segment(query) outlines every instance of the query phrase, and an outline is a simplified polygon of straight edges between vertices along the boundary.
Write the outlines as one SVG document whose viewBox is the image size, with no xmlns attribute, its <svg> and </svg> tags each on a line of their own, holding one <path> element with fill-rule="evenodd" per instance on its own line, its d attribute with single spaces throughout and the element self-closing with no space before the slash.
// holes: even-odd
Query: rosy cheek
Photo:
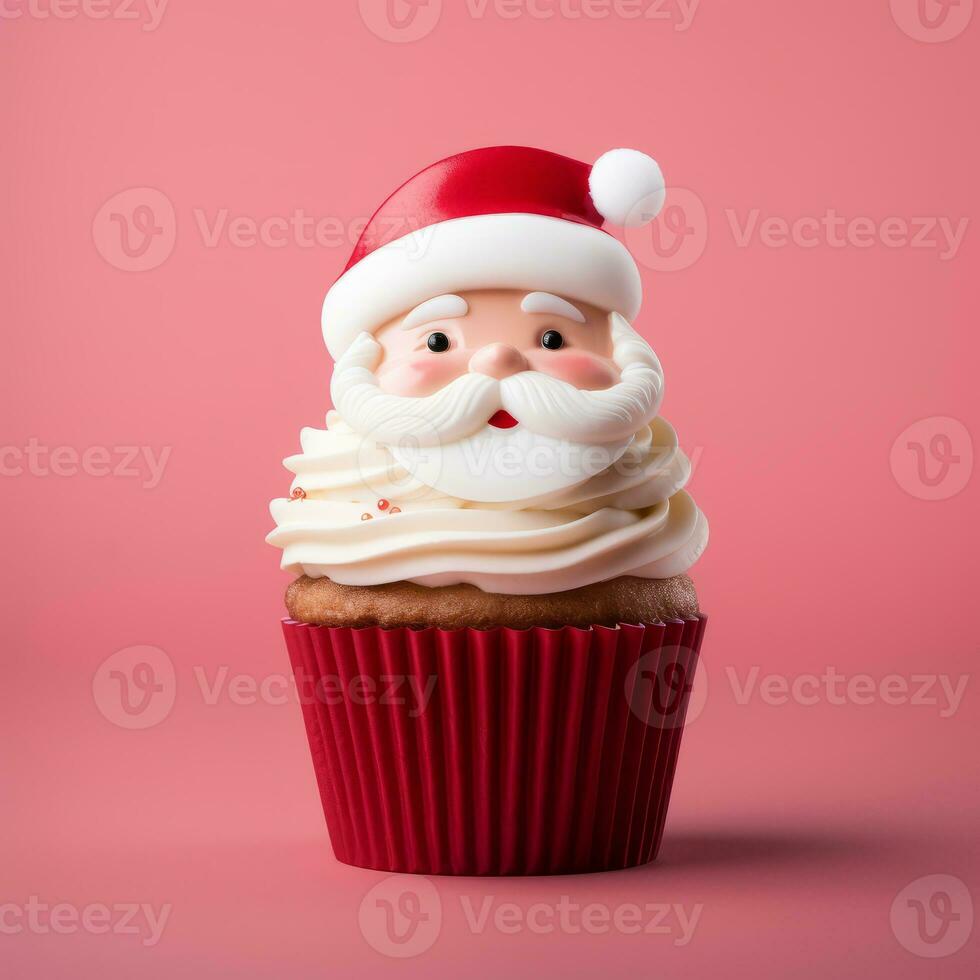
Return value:
<svg viewBox="0 0 980 980">
<path fill-rule="evenodd" d="M 589 352 L 570 350 L 552 352 L 544 351 L 536 352 L 528 357 L 532 369 L 555 377 L 583 390 L 598 390 L 610 388 L 619 381 L 619 373 L 616 367 L 608 361 Z"/>
<path fill-rule="evenodd" d="M 379 388 L 387 393 L 403 397 L 424 397 L 444 387 L 467 370 L 467 359 L 454 352 L 437 353 L 423 352 L 404 359 L 400 359 L 386 368 L 382 366 L 378 373 Z"/>
</svg>

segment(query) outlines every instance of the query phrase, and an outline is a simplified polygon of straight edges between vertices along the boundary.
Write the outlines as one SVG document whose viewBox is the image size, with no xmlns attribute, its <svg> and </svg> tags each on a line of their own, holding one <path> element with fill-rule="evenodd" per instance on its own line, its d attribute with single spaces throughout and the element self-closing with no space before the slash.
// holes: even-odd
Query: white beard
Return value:
<svg viewBox="0 0 980 980">
<path fill-rule="evenodd" d="M 338 362 L 330 385 L 334 403 L 341 417 L 362 436 L 388 448 L 395 460 L 420 482 L 444 494 L 466 500 L 498 503 L 531 500 L 576 486 L 613 465 L 626 452 L 636 432 L 656 416 L 662 396 L 663 372 L 653 351 L 619 314 L 610 314 L 615 360 L 623 375 L 620 382 L 608 390 L 583 391 L 547 375 L 527 371 L 500 381 L 475 373 L 462 376 L 431 396 L 420 398 L 396 397 L 380 391 L 374 371 L 383 351 L 369 334 L 361 334 Z M 488 425 L 488 419 L 501 408 L 518 419 L 518 426 L 506 430 Z"/>
<path fill-rule="evenodd" d="M 577 443 L 532 432 L 522 425 L 507 430 L 486 426 L 474 435 L 458 441 L 437 446 L 423 446 L 406 443 L 388 447 L 396 461 L 421 482 L 449 496 L 479 502 L 513 502 L 540 497 L 573 487 L 602 472 L 619 459 L 633 440 L 633 436 L 605 446 Z"/>
</svg>

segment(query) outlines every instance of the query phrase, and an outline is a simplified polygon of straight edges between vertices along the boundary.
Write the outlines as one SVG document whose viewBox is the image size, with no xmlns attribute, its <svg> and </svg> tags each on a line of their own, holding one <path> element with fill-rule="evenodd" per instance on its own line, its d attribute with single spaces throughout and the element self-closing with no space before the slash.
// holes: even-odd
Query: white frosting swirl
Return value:
<svg viewBox="0 0 980 980">
<path fill-rule="evenodd" d="M 306 428 L 301 433 L 302 452 L 285 460 L 285 466 L 296 475 L 291 489 L 300 499 L 275 499 L 270 508 L 277 527 L 266 540 L 283 550 L 284 569 L 349 585 L 371 585 L 406 580 L 429 586 L 470 583 L 490 593 L 541 594 L 568 590 L 625 575 L 662 579 L 684 572 L 698 559 L 708 541 L 707 521 L 683 488 L 692 470 L 671 426 L 659 416 L 638 432 L 621 460 L 581 484 L 539 500 L 516 503 L 476 503 L 440 494 L 411 476 L 382 445 L 364 440 L 331 411 L 325 430 Z"/>
</svg>

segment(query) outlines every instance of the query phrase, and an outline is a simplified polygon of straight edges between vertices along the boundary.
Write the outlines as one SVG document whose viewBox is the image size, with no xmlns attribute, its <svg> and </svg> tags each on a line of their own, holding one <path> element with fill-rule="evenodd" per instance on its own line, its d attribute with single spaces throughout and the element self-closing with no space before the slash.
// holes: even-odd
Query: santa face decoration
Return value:
<svg viewBox="0 0 980 980">
<path fill-rule="evenodd" d="M 663 180 L 657 163 L 637 151 L 616 149 L 591 166 L 545 151 L 519 147 L 495 147 L 457 155 L 422 171 L 391 196 L 368 225 L 344 273 L 327 295 L 322 322 L 327 343 L 337 362 L 330 390 L 338 413 L 364 439 L 383 446 L 415 479 L 443 494 L 469 501 L 504 504 L 532 502 L 575 486 L 617 464 L 637 434 L 657 414 L 664 385 L 659 361 L 628 321 L 639 311 L 641 292 L 638 270 L 624 245 L 600 228 L 606 218 L 631 226 L 650 220 L 663 203 Z M 398 215 L 411 214 L 417 231 L 390 243 L 381 232 Z"/>
<path fill-rule="evenodd" d="M 362 334 L 338 362 L 331 390 L 338 412 L 357 432 L 387 447 L 397 461 L 420 481 L 447 495 L 482 502 L 525 502 L 574 486 L 618 463 L 636 433 L 657 414 L 662 390 L 662 373 L 655 354 L 620 315 L 550 293 L 504 289 L 470 291 L 433 297 L 383 325 L 373 336 Z"/>
</svg>

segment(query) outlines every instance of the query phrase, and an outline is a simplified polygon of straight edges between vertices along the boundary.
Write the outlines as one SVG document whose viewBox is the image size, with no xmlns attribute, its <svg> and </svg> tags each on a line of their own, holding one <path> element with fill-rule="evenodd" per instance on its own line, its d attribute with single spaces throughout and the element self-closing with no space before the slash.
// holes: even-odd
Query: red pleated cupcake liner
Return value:
<svg viewBox="0 0 980 980">
<path fill-rule="evenodd" d="M 687 705 L 706 620 L 702 617 L 636 626 L 520 630 L 356 629 L 324 627 L 284 620 L 283 627 L 298 688 L 318 786 L 335 855 L 342 863 L 392 872 L 469 875 L 531 875 L 622 869 L 654 860 L 662 836 Z"/>
</svg>

